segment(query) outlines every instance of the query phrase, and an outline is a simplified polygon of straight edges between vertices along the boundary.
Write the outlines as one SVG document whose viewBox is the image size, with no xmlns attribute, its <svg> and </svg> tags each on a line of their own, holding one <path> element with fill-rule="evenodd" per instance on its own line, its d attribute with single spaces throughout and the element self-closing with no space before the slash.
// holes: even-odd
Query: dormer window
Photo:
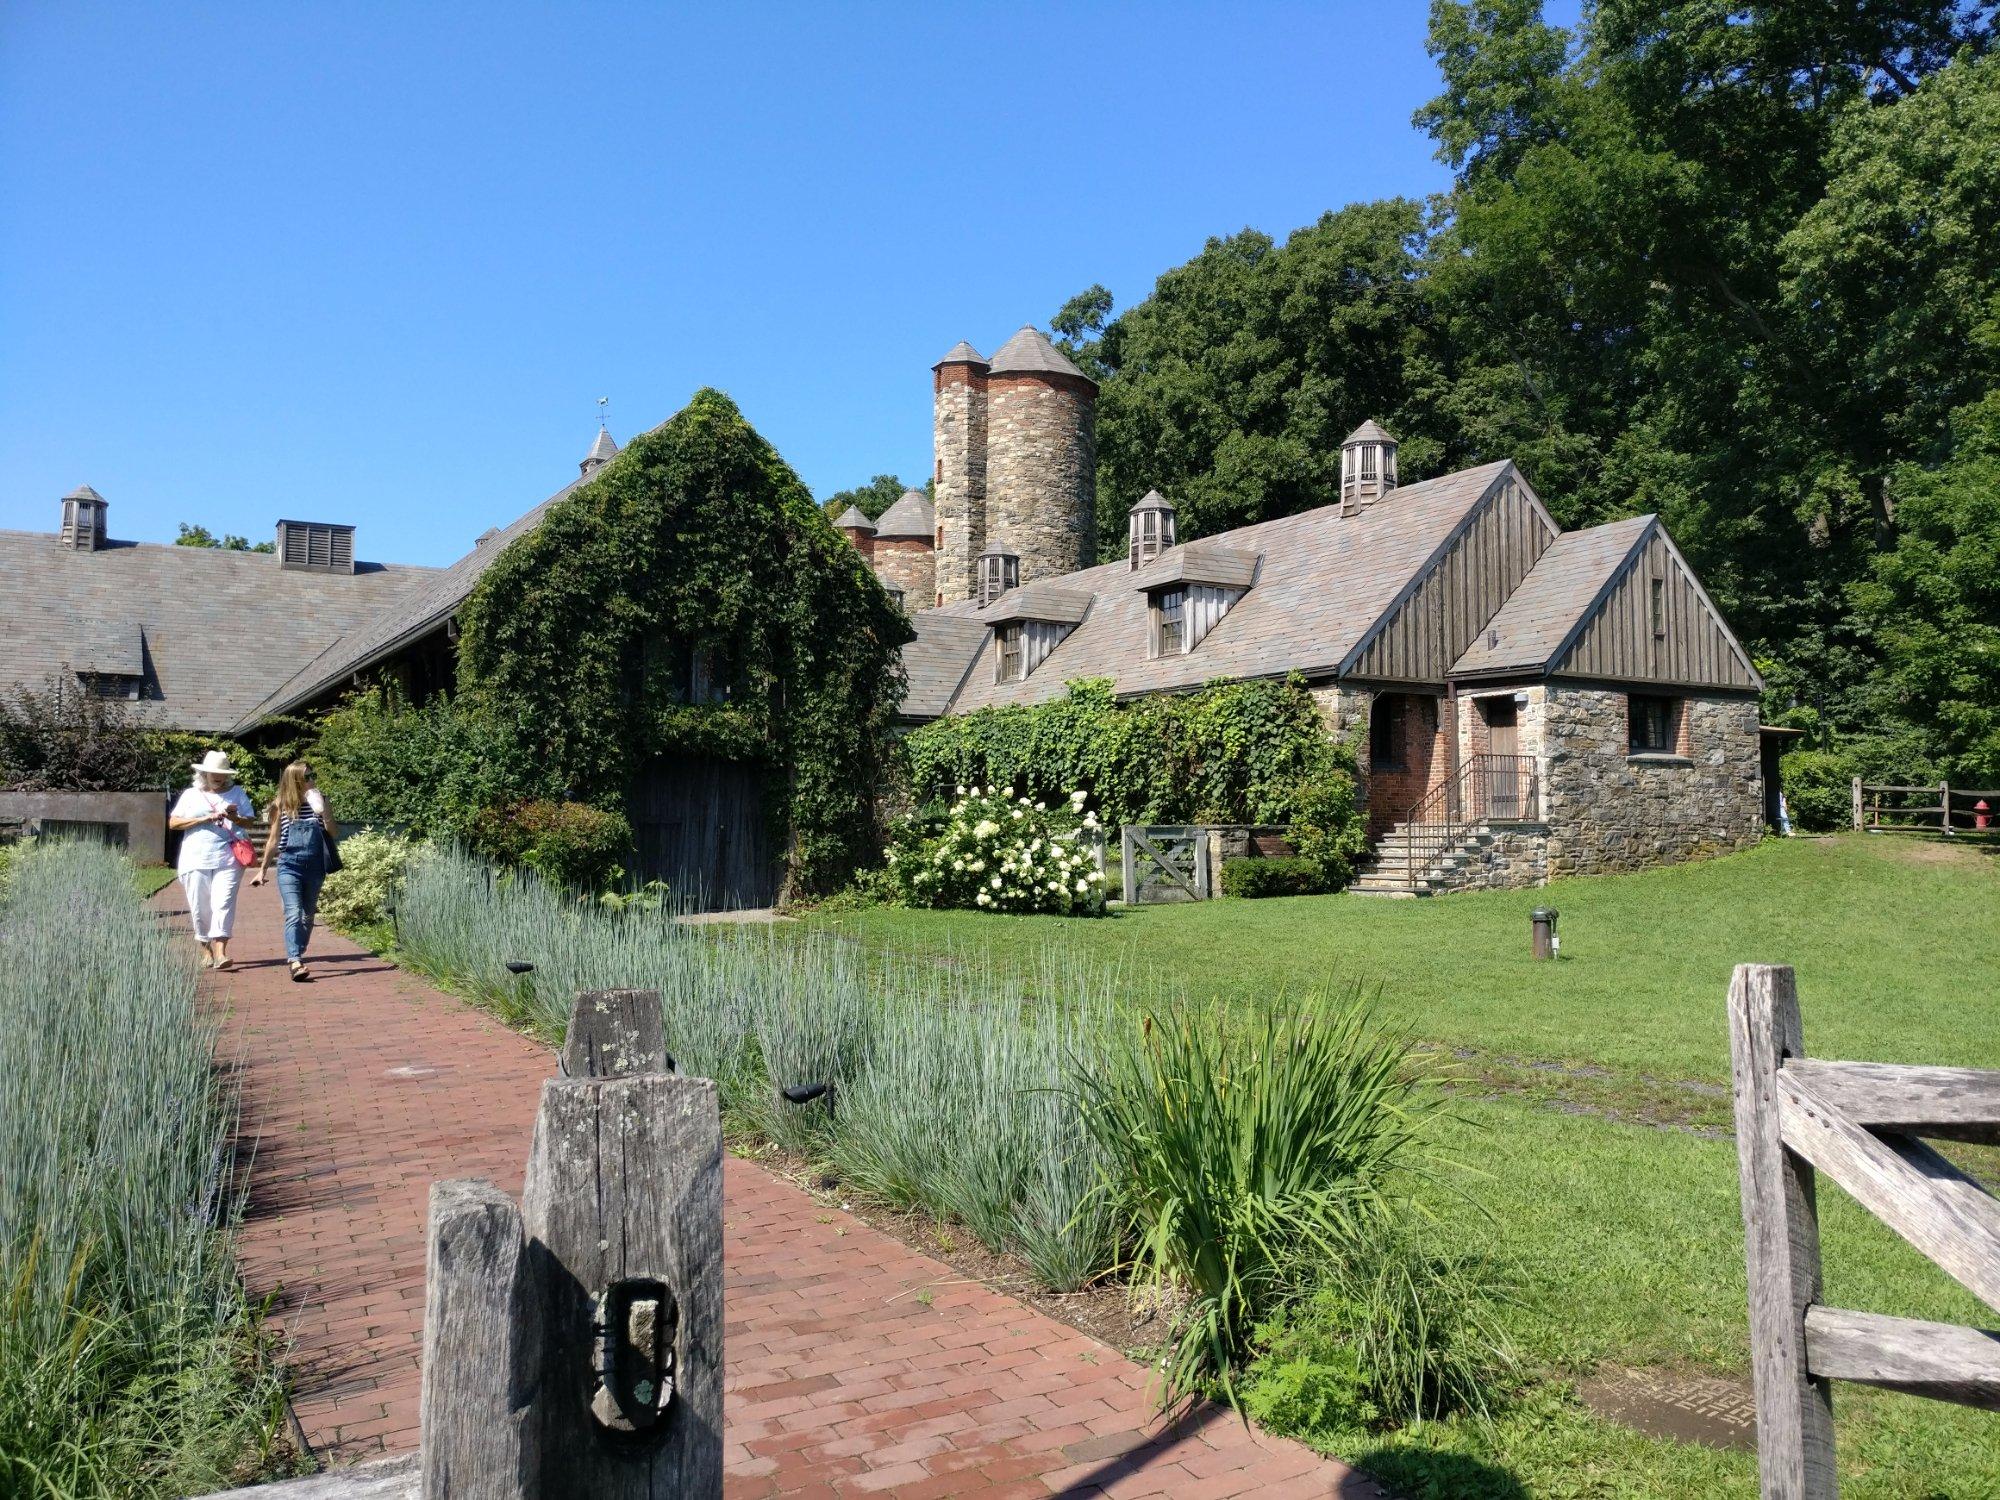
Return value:
<svg viewBox="0 0 2000 1500">
<path fill-rule="evenodd" d="M 1010 591 L 1003 604 L 987 613 L 993 636 L 994 681 L 1002 683 L 1023 681 L 1035 671 L 1088 614 L 1092 595 L 1043 582 Z"/>
<path fill-rule="evenodd" d="M 1159 591 L 1153 598 L 1153 655 L 1158 656 L 1182 655 L 1187 649 L 1185 624 L 1188 591 L 1184 588 L 1172 588 Z"/>
</svg>

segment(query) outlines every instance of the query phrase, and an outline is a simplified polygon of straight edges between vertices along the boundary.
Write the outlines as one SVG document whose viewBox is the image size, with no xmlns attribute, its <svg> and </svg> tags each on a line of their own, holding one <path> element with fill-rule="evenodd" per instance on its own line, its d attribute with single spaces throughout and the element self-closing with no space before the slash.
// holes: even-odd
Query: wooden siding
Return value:
<svg viewBox="0 0 2000 1500">
<path fill-rule="evenodd" d="M 1662 532 L 1656 529 L 1638 554 L 1612 586 L 1610 593 L 1583 626 L 1567 653 L 1552 664 L 1552 675 L 1621 681 L 1748 689 L 1761 686 L 1739 645 L 1703 596 L 1690 571 Z M 1656 632 L 1653 619 L 1653 581 L 1660 582 L 1661 623 Z"/>
<path fill-rule="evenodd" d="M 767 823 L 764 805 L 767 773 L 754 766 L 699 757 L 663 761 L 636 779 L 629 799 L 638 878 L 665 880 L 676 898 L 701 911 L 769 906 L 777 899 L 782 871 L 782 848 Z"/>
<path fill-rule="evenodd" d="M 1358 655 L 1345 675 L 1363 679 L 1441 684 L 1452 666 L 1555 539 L 1555 532 L 1518 484 L 1508 481 L 1489 498 Z"/>
</svg>

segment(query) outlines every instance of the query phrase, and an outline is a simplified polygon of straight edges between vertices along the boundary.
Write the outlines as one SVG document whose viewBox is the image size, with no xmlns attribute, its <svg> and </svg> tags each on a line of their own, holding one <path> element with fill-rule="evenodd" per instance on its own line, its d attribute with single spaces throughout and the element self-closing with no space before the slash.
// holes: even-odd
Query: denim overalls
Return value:
<svg viewBox="0 0 2000 1500">
<path fill-rule="evenodd" d="M 323 826 L 317 813 L 305 806 L 296 814 L 284 817 L 279 835 L 277 881 L 285 912 L 285 939 L 288 959 L 295 963 L 303 960 L 316 915 L 318 899 L 326 875 Z"/>
</svg>

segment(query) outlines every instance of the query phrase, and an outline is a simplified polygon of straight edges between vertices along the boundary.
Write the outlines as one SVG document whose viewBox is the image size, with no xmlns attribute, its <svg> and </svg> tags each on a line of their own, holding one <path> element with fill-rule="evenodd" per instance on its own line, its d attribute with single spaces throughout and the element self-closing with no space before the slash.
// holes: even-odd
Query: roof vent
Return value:
<svg viewBox="0 0 2000 1500">
<path fill-rule="evenodd" d="M 107 502 L 86 483 L 62 498 L 61 545 L 71 550 L 94 551 L 105 545 Z"/>
<path fill-rule="evenodd" d="M 276 550 L 284 569 L 347 574 L 354 573 L 353 525 L 280 520 L 277 527 Z"/>
<path fill-rule="evenodd" d="M 1374 503 L 1397 486 L 1397 441 L 1375 422 L 1367 420 L 1343 441 L 1341 459 L 1341 514 L 1349 515 Z"/>
<path fill-rule="evenodd" d="M 1176 544 L 1176 514 L 1171 504 L 1156 490 L 1150 490 L 1132 509 L 1129 515 L 1129 568 L 1136 571 Z"/>
</svg>

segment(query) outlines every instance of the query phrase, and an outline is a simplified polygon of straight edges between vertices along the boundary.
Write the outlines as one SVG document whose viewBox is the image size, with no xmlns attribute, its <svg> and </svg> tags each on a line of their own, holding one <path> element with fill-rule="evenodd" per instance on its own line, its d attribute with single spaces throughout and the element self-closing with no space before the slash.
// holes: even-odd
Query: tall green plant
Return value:
<svg viewBox="0 0 2000 1500">
<path fill-rule="evenodd" d="M 1214 1387 L 1235 1403 L 1234 1373 L 1260 1319 L 1303 1287 L 1314 1268 L 1334 1264 L 1375 1231 L 1389 1213 L 1399 1176 L 1414 1169 L 1426 1113 L 1409 1042 L 1374 1032 L 1366 1008 L 1352 1001 L 1342 1008 L 1266 1014 L 1249 1032 L 1229 1032 L 1217 1017 L 1183 1009 L 1146 1017 L 1113 1045 L 1104 1068 L 1079 1070 L 1085 1122 L 1110 1167 L 1105 1183 L 1135 1242 L 1134 1275 L 1142 1283 L 1191 1298 L 1166 1366 L 1167 1389 L 1179 1395 Z"/>
</svg>

